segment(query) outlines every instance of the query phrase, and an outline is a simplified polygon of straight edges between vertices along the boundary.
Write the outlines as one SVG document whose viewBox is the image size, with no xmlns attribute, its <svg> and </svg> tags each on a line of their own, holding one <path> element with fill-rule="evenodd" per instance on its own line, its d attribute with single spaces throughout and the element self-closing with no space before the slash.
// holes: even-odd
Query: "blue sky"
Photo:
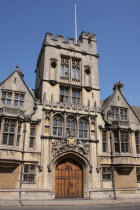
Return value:
<svg viewBox="0 0 140 210">
<path fill-rule="evenodd" d="M 119 81 L 123 81 L 125 96 L 129 103 L 131 104 L 140 106 L 140 98 L 139 94 L 140 86 L 140 14 L 140 0 L 77 0 L 78 35 L 83 31 L 94 33 L 97 35 L 98 54 L 100 54 L 99 63 L 100 86 L 101 90 L 101 99 L 104 99 L 112 93 L 113 84 Z M 34 88 L 36 61 L 46 32 L 63 35 L 66 37 L 74 37 L 74 0 L 0 0 L 0 82 L 4 80 L 15 68 L 18 63 L 19 69 L 23 70 L 25 77 L 25 81 L 30 88 Z"/>
</svg>

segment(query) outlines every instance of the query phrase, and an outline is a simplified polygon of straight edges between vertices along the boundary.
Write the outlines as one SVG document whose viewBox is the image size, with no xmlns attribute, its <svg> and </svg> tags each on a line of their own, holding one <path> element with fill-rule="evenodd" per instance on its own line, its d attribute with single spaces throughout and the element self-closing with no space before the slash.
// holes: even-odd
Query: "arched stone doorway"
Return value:
<svg viewBox="0 0 140 210">
<path fill-rule="evenodd" d="M 83 169 L 80 163 L 73 159 L 67 157 L 66 159 L 61 160 L 56 164 L 55 173 L 55 197 L 64 197 L 79 198 L 83 197 Z"/>
</svg>

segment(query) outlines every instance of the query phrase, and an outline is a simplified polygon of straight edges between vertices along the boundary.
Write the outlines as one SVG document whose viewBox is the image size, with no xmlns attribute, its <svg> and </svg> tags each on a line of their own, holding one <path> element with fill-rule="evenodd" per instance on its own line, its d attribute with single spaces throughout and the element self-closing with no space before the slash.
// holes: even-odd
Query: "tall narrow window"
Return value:
<svg viewBox="0 0 140 210">
<path fill-rule="evenodd" d="M 106 131 L 102 131 L 102 146 L 103 152 L 107 152 L 107 132 Z"/>
<path fill-rule="evenodd" d="M 80 104 L 80 90 L 73 89 L 72 92 L 72 103 L 75 104 Z"/>
<path fill-rule="evenodd" d="M 88 138 L 88 122 L 86 120 L 82 119 L 79 121 L 79 138 Z"/>
<path fill-rule="evenodd" d="M 67 88 L 60 88 L 60 102 L 67 102 L 68 104 L 69 93 L 68 95 L 69 89 Z"/>
<path fill-rule="evenodd" d="M 140 167 L 136 167 L 136 174 L 137 182 L 140 182 Z"/>
<path fill-rule="evenodd" d="M 4 123 L 3 136 L 2 144 L 5 145 L 13 146 L 14 145 L 15 131 L 15 122 L 13 121 L 7 121 Z"/>
<path fill-rule="evenodd" d="M 135 139 L 136 149 L 136 153 L 139 154 L 140 154 L 140 138 L 139 133 L 135 133 Z"/>
<path fill-rule="evenodd" d="M 60 75 L 61 79 L 65 79 L 68 80 L 69 76 L 69 58 L 64 56 L 62 56 L 61 59 L 61 71 Z"/>
<path fill-rule="evenodd" d="M 121 145 L 121 152 L 125 152 L 123 153 L 129 152 L 129 137 L 128 132 L 121 131 L 120 133 Z"/>
<path fill-rule="evenodd" d="M 17 137 L 16 146 L 19 146 L 20 142 L 20 138 L 21 134 L 20 135 L 21 131 L 21 124 L 18 125 Z"/>
<path fill-rule="evenodd" d="M 50 118 L 48 117 L 46 117 L 45 120 L 44 133 L 48 135 L 50 132 Z"/>
<path fill-rule="evenodd" d="M 116 131 L 114 133 L 114 140 L 115 152 L 120 152 L 120 148 L 119 137 L 119 133 L 120 132 Z"/>
<path fill-rule="evenodd" d="M 127 109 L 122 109 L 121 107 L 120 112 L 120 120 L 125 121 L 123 120 L 127 120 Z"/>
<path fill-rule="evenodd" d="M 25 183 L 30 184 L 35 183 L 35 166 L 33 165 L 24 165 L 23 179 L 23 183 Z"/>
<path fill-rule="evenodd" d="M 35 125 L 31 124 L 30 127 L 30 137 L 29 148 L 34 148 L 35 138 Z"/>
<path fill-rule="evenodd" d="M 67 133 L 72 132 L 70 133 L 75 134 L 76 132 L 76 122 L 74 118 L 73 117 L 71 118 L 69 117 L 66 121 L 66 131 Z"/>
<path fill-rule="evenodd" d="M 80 60 L 78 59 L 72 58 L 72 81 L 76 80 L 74 81 L 80 81 Z"/>
<path fill-rule="evenodd" d="M 53 135 L 56 136 L 62 136 L 62 118 L 59 116 L 55 116 L 53 120 Z"/>
<path fill-rule="evenodd" d="M 112 111 L 113 119 L 118 120 L 119 118 L 119 112 L 118 108 L 114 108 L 113 106 Z"/>
</svg>

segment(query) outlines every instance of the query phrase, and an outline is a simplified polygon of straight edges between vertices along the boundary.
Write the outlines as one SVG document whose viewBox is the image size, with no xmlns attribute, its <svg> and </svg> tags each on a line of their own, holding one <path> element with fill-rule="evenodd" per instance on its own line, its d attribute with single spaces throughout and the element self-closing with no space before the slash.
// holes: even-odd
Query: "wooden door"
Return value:
<svg viewBox="0 0 140 210">
<path fill-rule="evenodd" d="M 58 163 L 56 167 L 55 176 L 55 196 L 58 197 L 82 197 L 83 192 L 82 194 L 83 189 L 82 184 L 83 186 L 83 173 L 81 165 L 75 161 L 71 159 L 67 159 Z"/>
</svg>

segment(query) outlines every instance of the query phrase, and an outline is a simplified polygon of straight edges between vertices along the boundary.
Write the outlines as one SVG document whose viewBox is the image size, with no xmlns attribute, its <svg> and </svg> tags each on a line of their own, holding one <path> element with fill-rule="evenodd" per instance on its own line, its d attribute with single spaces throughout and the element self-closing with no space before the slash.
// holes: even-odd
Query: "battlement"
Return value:
<svg viewBox="0 0 140 210">
<path fill-rule="evenodd" d="M 89 42 L 89 40 L 92 41 L 96 41 L 96 35 L 89 32 L 82 31 L 80 37 L 79 35 L 79 40 L 82 41 L 83 39 L 87 39 Z"/>
<path fill-rule="evenodd" d="M 87 45 L 90 45 L 92 41 L 93 42 L 96 42 L 96 35 L 91 33 L 85 32 L 83 31 L 80 35 L 77 41 L 77 44 L 76 41 L 74 38 L 67 37 L 69 38 L 67 38 L 61 35 L 56 35 L 55 37 L 53 33 L 46 33 L 45 37 L 45 41 L 48 43 L 52 43 L 51 44 L 53 43 L 58 45 L 62 45 L 66 44 L 67 45 L 69 44 L 74 46 L 81 47 L 83 46 L 83 43 Z"/>
<path fill-rule="evenodd" d="M 43 42 L 42 47 L 40 51 L 37 63 L 37 66 L 40 60 L 40 59 L 45 47 L 48 46 L 52 46 L 59 49 L 64 49 L 70 51 L 81 53 L 84 55 L 92 55 L 98 58 L 99 56 L 97 52 L 96 43 L 96 35 L 88 32 L 82 31 L 77 41 L 77 44 L 75 39 L 69 37 L 67 38 L 61 35 L 56 35 L 56 36 L 52 33 L 47 32 L 45 36 L 45 38 Z"/>
</svg>

